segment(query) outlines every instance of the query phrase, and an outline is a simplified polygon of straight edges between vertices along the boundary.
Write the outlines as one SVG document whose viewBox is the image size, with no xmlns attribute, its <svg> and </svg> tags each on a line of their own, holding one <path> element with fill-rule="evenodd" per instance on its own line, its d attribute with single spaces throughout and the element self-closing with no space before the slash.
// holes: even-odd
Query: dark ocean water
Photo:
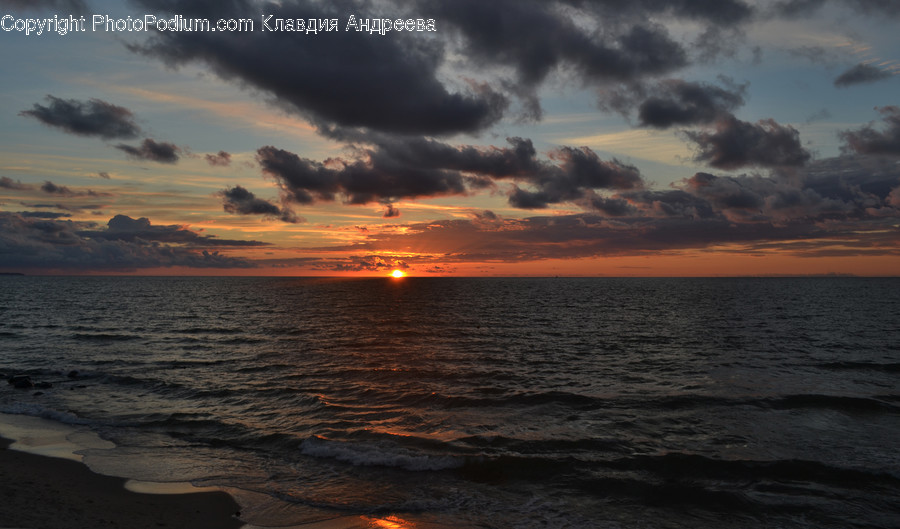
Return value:
<svg viewBox="0 0 900 529">
<path fill-rule="evenodd" d="M 117 447 L 84 449 L 84 461 L 98 471 L 151 481 L 186 481 L 231 487 L 245 506 L 243 519 L 256 526 L 285 526 L 346 515 L 389 516 L 396 527 L 578 528 L 635 527 L 899 527 L 900 516 L 900 280 L 849 278 L 685 279 L 488 279 L 80 278 L 0 277 L 0 372 L 54 383 L 39 395 L 0 384 L 0 412 L 45 417 L 99 433 Z"/>
</svg>

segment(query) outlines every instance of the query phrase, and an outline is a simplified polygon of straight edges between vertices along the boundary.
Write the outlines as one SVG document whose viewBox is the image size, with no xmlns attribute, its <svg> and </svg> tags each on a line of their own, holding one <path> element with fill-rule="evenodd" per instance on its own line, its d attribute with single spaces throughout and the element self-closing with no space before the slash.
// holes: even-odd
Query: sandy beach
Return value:
<svg viewBox="0 0 900 529">
<path fill-rule="evenodd" d="M 236 502 L 225 492 L 203 492 L 187 494 L 140 494 L 126 490 L 124 479 L 95 474 L 83 464 L 65 459 L 40 456 L 8 449 L 10 442 L 0 438 L 0 527 L 30 529 L 84 529 L 107 528 L 152 529 L 166 528 L 205 529 L 237 529 L 244 524 L 233 515 L 240 509 Z"/>
</svg>

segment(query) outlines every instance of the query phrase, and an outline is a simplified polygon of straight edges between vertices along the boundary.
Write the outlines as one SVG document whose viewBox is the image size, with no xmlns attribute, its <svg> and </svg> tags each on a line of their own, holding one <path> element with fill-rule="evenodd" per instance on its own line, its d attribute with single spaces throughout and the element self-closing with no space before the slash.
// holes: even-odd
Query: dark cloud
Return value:
<svg viewBox="0 0 900 529">
<path fill-rule="evenodd" d="M 871 83 L 890 78 L 894 75 L 889 72 L 870 64 L 860 63 L 844 72 L 834 80 L 834 85 L 838 87 L 845 87 L 857 84 Z"/>
<path fill-rule="evenodd" d="M 840 136 L 846 143 L 846 149 L 862 154 L 900 156 L 900 109 L 896 106 L 887 106 L 876 109 L 881 113 L 885 125 L 884 130 L 880 131 L 874 129 L 871 124 L 856 130 L 843 131 Z"/>
<path fill-rule="evenodd" d="M 828 255 L 900 255 L 900 230 L 895 226 L 900 218 L 900 167 L 888 160 L 846 156 L 811 162 L 808 167 L 793 172 L 791 179 L 782 174 L 727 176 L 699 173 L 681 183 L 678 189 L 626 191 L 597 205 L 618 207 L 625 203 L 616 217 L 606 212 L 520 219 L 496 218 L 489 222 L 477 215 L 470 219 L 443 220 L 405 225 L 403 231 L 369 233 L 363 242 L 331 250 L 380 252 L 402 247 L 413 247 L 424 253 L 440 255 L 443 262 L 490 260 L 503 261 L 647 254 L 730 245 L 738 251 L 753 251 L 769 247 L 803 256 Z"/>
<path fill-rule="evenodd" d="M 782 166 L 802 166 L 811 158 L 811 154 L 802 146 L 798 131 L 789 125 L 781 125 L 771 119 L 761 120 L 756 124 L 741 121 L 732 116 L 717 121 L 715 131 L 687 131 L 683 133 L 699 147 L 694 160 L 721 169 L 733 169 L 749 166 L 777 167 Z"/>
<path fill-rule="evenodd" d="M 608 16 L 628 14 L 634 16 L 642 16 L 647 14 L 664 15 L 684 20 L 696 20 L 726 26 L 738 24 L 749 20 L 754 13 L 754 9 L 743 0 L 700 1 L 692 0 L 564 0 L 562 3 L 589 10 Z"/>
<path fill-rule="evenodd" d="M 601 32 L 592 32 L 579 27 L 574 19 L 559 8 L 558 3 L 514 0 L 498 0 L 487 2 L 476 0 L 459 0 L 452 2 L 431 1 L 426 3 L 443 24 L 450 24 L 463 36 L 466 55 L 483 64 L 505 65 L 515 68 L 518 83 L 534 88 L 558 67 L 570 67 L 587 81 L 615 82 L 628 81 L 648 75 L 661 75 L 685 66 L 688 62 L 685 50 L 660 26 L 647 25 L 645 21 L 625 25 L 624 31 L 617 31 L 620 24 L 610 25 Z M 605 14 L 613 11 L 607 2 L 569 2 L 584 9 Z M 655 3 L 658 11 L 663 9 L 661 3 L 644 2 L 634 11 L 638 13 Z M 618 9 L 628 9 L 628 2 L 618 2 Z"/>
<path fill-rule="evenodd" d="M 174 164 L 180 159 L 181 148 L 171 143 L 163 142 L 158 142 L 149 138 L 145 138 L 139 147 L 124 144 L 120 144 L 115 147 L 124 152 L 130 157 L 139 160 L 145 160 L 163 163 Z"/>
<path fill-rule="evenodd" d="M 673 217 L 689 219 L 711 219 L 720 216 L 708 201 L 687 191 L 679 189 L 669 190 L 643 190 L 635 192 L 623 193 L 622 197 L 635 207 L 634 211 L 636 215 L 652 218 L 661 217 Z"/>
<path fill-rule="evenodd" d="M 609 198 L 597 196 L 590 200 L 591 208 L 609 216 L 616 217 L 630 215 L 636 212 L 636 208 L 627 201 L 622 198 Z"/>
<path fill-rule="evenodd" d="M 49 106 L 34 104 L 32 109 L 20 112 L 22 116 L 32 117 L 48 125 L 59 128 L 72 134 L 87 136 L 96 136 L 106 139 L 123 139 L 134 138 L 140 133 L 140 129 L 134 120 L 134 115 L 126 108 L 114 105 L 98 99 L 91 99 L 85 102 L 72 99 L 67 100 L 48 95 Z"/>
<path fill-rule="evenodd" d="M 225 167 L 231 165 L 231 154 L 225 151 L 220 151 L 216 154 L 206 154 L 205 159 L 209 165 L 214 166 L 218 166 Z"/>
<path fill-rule="evenodd" d="M 691 125 L 712 123 L 718 119 L 730 116 L 732 111 L 743 105 L 746 86 L 734 86 L 731 82 L 728 87 L 724 88 L 706 83 L 697 83 L 674 79 L 658 82 L 637 107 L 640 126 L 659 128 L 666 128 L 678 125 Z"/>
<path fill-rule="evenodd" d="M 0 212 L 0 269 L 13 270 L 41 270 L 67 272 L 85 270 L 129 271 L 139 269 L 177 266 L 199 268 L 245 268 L 256 266 L 248 260 L 229 257 L 210 250 L 218 246 L 212 237 L 205 237 L 179 227 L 165 226 L 152 226 L 147 219 L 132 219 L 121 216 L 114 218 L 107 229 L 99 229 L 92 223 L 39 218 L 12 213 Z M 193 235 L 174 236 L 179 231 Z M 242 241 L 236 241 L 246 245 L 253 245 Z M 179 244 L 167 244 L 171 241 Z"/>
<path fill-rule="evenodd" d="M 73 215 L 66 213 L 50 212 L 28 211 L 17 212 L 17 214 L 24 218 L 36 218 L 51 219 L 68 218 Z"/>
<path fill-rule="evenodd" d="M 55 204 L 33 203 L 27 204 L 23 203 L 24 206 L 34 208 L 48 208 L 57 209 L 62 211 L 79 212 L 86 210 L 99 210 L 104 208 L 106 206 L 99 204 L 73 205 L 57 203 Z"/>
<path fill-rule="evenodd" d="M 353 160 L 333 159 L 317 162 L 271 146 L 259 148 L 256 159 L 267 175 L 274 177 L 291 201 L 302 204 L 335 200 L 340 194 L 348 203 L 361 204 L 376 201 L 388 203 L 400 198 L 464 194 L 470 188 L 482 188 L 498 181 L 507 180 L 529 186 L 529 190 L 515 187 L 509 199 L 512 206 L 526 208 L 542 208 L 554 203 L 585 199 L 596 189 L 632 189 L 642 187 L 643 183 L 639 170 L 616 160 L 606 161 L 601 159 L 589 148 L 562 147 L 549 153 L 549 160 L 540 159 L 530 139 L 508 138 L 509 147 L 477 148 L 473 146 L 454 147 L 444 143 L 423 138 L 402 138 L 379 136 L 374 146 L 357 148 L 359 158 Z"/>
<path fill-rule="evenodd" d="M 95 240 L 101 239 L 112 241 L 177 244 L 195 248 L 250 247 L 268 246 L 267 242 L 220 239 L 214 236 L 202 235 L 179 225 L 152 225 L 149 219 L 143 217 L 135 219 L 125 215 L 117 215 L 108 221 L 107 229 L 85 229 L 77 232 L 81 236 Z"/>
<path fill-rule="evenodd" d="M 900 16 L 900 4 L 894 0 L 783 0 L 774 5 L 777 14 L 789 16 L 808 16 L 828 4 L 847 7 L 855 12 L 871 15 L 882 16 Z"/>
<path fill-rule="evenodd" d="M 672 73 L 690 64 L 691 49 L 708 58 L 728 47 L 742 25 L 753 19 L 755 9 L 745 0 L 702 1 L 688 0 L 489 0 L 422 0 L 388 3 L 393 16 L 433 17 L 440 39 L 431 34 L 392 32 L 389 38 L 374 38 L 366 32 L 345 31 L 349 13 L 372 13 L 372 4 L 369 0 L 256 2 L 251 0 L 235 0 L 225 3 L 196 2 L 187 4 L 164 0 L 138 0 L 148 10 L 177 12 L 185 16 L 247 17 L 249 13 L 273 14 L 273 19 L 339 19 L 341 26 L 336 32 L 318 32 L 313 39 L 290 32 L 217 33 L 199 32 L 155 32 L 146 43 L 130 45 L 132 51 L 157 58 L 174 67 L 198 62 L 210 66 L 220 77 L 271 96 L 282 107 L 301 114 L 324 130 L 334 127 L 360 128 L 387 133 L 436 136 L 483 131 L 498 122 L 510 109 L 512 100 L 518 101 L 523 118 L 540 119 L 541 112 L 537 91 L 548 76 L 557 73 L 584 86 L 642 82 Z M 680 20 L 700 34 L 688 48 L 684 43 L 691 37 L 675 39 L 658 20 Z M 450 80 L 443 75 L 442 66 L 464 56 L 472 74 Z"/>
<path fill-rule="evenodd" d="M 45 181 L 40 187 L 41 191 L 48 194 L 57 195 L 67 197 L 108 197 L 113 195 L 103 192 L 97 192 L 89 189 L 87 190 L 73 190 L 66 186 L 54 184 L 52 181 Z"/>
<path fill-rule="evenodd" d="M 551 153 L 551 158 L 558 164 L 554 166 L 544 165 L 538 174 L 530 174 L 521 179 L 532 184 L 537 190 L 531 191 L 516 187 L 510 197 L 510 205 L 525 209 L 545 208 L 552 203 L 573 202 L 583 199 L 591 195 L 594 189 L 616 189 L 623 190 L 639 188 L 643 186 L 641 175 L 637 168 L 614 159 L 610 161 L 603 161 L 597 154 L 587 147 L 577 148 L 563 147 Z"/>
<path fill-rule="evenodd" d="M 13 180 L 8 177 L 4 176 L 0 178 L 0 188 L 12 190 L 29 190 L 34 189 L 32 185 L 22 183 L 18 180 Z"/>
<path fill-rule="evenodd" d="M 155 33 L 146 44 L 130 46 L 133 51 L 161 59 L 171 67 L 195 62 L 206 63 L 223 78 L 270 94 L 285 107 L 306 116 L 314 122 L 409 134 L 448 134 L 479 131 L 495 123 L 503 114 L 508 104 L 505 97 L 484 84 L 470 83 L 466 86 L 449 87 L 439 77 L 439 68 L 444 60 L 443 43 L 420 33 L 395 32 L 388 38 L 374 38 L 366 32 L 345 31 L 349 13 L 370 13 L 367 2 L 329 3 L 297 0 L 274 3 L 235 0 L 226 4 L 176 3 L 166 0 L 141 0 L 141 4 L 149 9 L 169 9 L 187 16 L 208 17 L 212 11 L 219 17 L 243 18 L 252 13 L 267 13 L 283 19 L 338 18 L 342 27 L 333 32 L 322 32 L 311 38 L 291 32 L 265 32 L 257 30 L 252 33 L 170 32 Z M 398 6 L 397 16 L 405 15 L 405 9 Z"/>
<path fill-rule="evenodd" d="M 111 175 L 107 172 L 105 171 L 101 171 L 97 173 L 99 177 L 100 177 L 104 179 L 111 179 Z"/>
<path fill-rule="evenodd" d="M 304 220 L 297 217 L 294 212 L 287 208 L 281 208 L 266 200 L 257 197 L 251 192 L 241 186 L 233 186 L 235 187 L 225 189 L 217 194 L 223 198 L 223 207 L 225 211 L 233 214 L 248 215 L 261 215 L 267 218 L 271 218 L 290 223 L 296 223 Z"/>
<path fill-rule="evenodd" d="M 316 267 L 323 270 L 339 272 L 359 272 L 366 271 L 373 272 L 397 269 L 405 270 L 410 268 L 409 264 L 404 260 L 394 258 L 378 256 L 355 256 L 338 260 L 335 262 L 323 262 Z"/>
<path fill-rule="evenodd" d="M 395 208 L 393 204 L 386 204 L 385 211 L 382 218 L 395 218 L 400 216 L 400 210 Z"/>
</svg>

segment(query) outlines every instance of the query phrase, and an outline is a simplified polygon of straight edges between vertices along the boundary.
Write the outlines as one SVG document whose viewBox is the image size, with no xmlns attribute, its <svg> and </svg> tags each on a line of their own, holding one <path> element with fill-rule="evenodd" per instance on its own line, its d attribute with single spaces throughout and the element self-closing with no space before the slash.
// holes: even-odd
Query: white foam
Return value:
<svg viewBox="0 0 900 529">
<path fill-rule="evenodd" d="M 186 482 L 155 482 L 136 480 L 128 480 L 125 484 L 126 489 L 136 493 L 165 495 L 178 494 L 187 494 L 205 492 L 217 492 L 223 490 L 218 487 L 198 487 Z"/>
<path fill-rule="evenodd" d="M 81 461 L 82 457 L 78 452 L 86 449 L 95 448 L 105 449 L 114 448 L 113 444 L 105 441 L 95 434 L 71 424 L 66 424 L 40 417 L 0 413 L 0 436 L 13 440 L 10 448 L 39 455 L 63 458 L 77 461 Z"/>
<path fill-rule="evenodd" d="M 401 468 L 412 471 L 428 471 L 441 470 L 460 467 L 464 463 L 461 459 L 450 456 L 435 456 L 413 452 L 400 446 L 386 443 L 356 443 L 332 441 L 318 437 L 305 439 L 301 445 L 301 454 L 321 458 L 329 458 L 359 466 L 381 466 Z"/>
</svg>

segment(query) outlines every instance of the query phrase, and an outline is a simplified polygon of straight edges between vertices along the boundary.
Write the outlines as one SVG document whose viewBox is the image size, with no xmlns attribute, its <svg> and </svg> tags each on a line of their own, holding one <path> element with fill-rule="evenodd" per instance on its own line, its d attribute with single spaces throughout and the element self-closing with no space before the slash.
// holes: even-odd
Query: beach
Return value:
<svg viewBox="0 0 900 529">
<path fill-rule="evenodd" d="M 36 455 L 8 448 L 10 441 L 0 438 L 0 526 L 5 528 L 58 529 L 87 529 L 127 527 L 131 529 L 186 528 L 197 529 L 236 529 L 244 524 L 234 516 L 239 508 L 236 502 L 225 492 L 202 492 L 187 494 L 140 494 L 125 489 L 125 479 L 96 474 L 79 462 L 59 458 Z"/>
</svg>

